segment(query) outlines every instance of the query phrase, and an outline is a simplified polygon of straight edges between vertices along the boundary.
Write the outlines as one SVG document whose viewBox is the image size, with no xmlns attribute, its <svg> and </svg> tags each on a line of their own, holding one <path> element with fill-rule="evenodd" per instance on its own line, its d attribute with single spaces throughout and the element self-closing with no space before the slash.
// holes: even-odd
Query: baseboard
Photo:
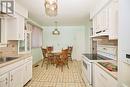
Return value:
<svg viewBox="0 0 130 87">
<path fill-rule="evenodd" d="M 39 60 L 39 61 L 34 64 L 33 63 L 33 67 L 34 67 L 42 61 L 42 59 Z"/>
</svg>

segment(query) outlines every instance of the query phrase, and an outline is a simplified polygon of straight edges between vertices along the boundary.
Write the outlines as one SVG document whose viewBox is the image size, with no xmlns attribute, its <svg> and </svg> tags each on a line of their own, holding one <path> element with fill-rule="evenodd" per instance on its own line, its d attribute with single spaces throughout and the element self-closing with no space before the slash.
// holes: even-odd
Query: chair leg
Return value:
<svg viewBox="0 0 130 87">
<path fill-rule="evenodd" d="M 67 67 L 69 70 L 69 66 L 67 61 Z"/>
<path fill-rule="evenodd" d="M 70 59 L 72 62 L 72 57 L 70 55 Z"/>
<path fill-rule="evenodd" d="M 56 69 L 58 66 L 58 64 L 56 64 Z"/>
<path fill-rule="evenodd" d="M 63 65 L 61 65 L 61 72 L 63 72 Z"/>
<path fill-rule="evenodd" d="M 41 67 L 43 67 L 44 62 L 44 58 L 42 61 L 42 63 Z"/>
<path fill-rule="evenodd" d="M 46 71 L 48 69 L 49 61 L 47 61 L 46 67 Z"/>
</svg>

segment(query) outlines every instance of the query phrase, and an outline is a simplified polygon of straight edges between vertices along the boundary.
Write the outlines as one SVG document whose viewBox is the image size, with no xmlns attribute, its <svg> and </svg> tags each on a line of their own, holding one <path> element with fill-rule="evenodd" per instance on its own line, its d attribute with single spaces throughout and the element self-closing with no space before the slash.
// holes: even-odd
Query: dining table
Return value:
<svg viewBox="0 0 130 87">
<path fill-rule="evenodd" d="M 62 51 L 60 50 L 53 50 L 52 52 L 54 56 L 54 59 L 53 60 L 55 64 L 57 64 L 57 60 L 61 58 L 60 57 Z"/>
</svg>

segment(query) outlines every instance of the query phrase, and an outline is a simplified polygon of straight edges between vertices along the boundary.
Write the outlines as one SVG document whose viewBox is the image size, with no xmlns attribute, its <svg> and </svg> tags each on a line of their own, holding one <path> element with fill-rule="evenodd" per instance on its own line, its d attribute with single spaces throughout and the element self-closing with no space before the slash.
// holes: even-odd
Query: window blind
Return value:
<svg viewBox="0 0 130 87">
<path fill-rule="evenodd" d="M 32 48 L 37 48 L 42 46 L 42 29 L 33 25 L 32 26 L 32 41 L 31 39 L 32 43 Z"/>
</svg>

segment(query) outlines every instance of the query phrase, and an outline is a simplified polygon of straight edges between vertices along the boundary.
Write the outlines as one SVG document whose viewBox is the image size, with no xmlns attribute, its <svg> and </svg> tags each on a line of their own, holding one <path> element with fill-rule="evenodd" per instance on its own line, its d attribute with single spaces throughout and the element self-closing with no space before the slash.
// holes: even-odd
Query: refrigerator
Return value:
<svg viewBox="0 0 130 87">
<path fill-rule="evenodd" d="M 119 24 L 118 39 L 118 83 L 119 81 L 118 87 L 130 87 L 130 0 L 119 0 Z"/>
</svg>

